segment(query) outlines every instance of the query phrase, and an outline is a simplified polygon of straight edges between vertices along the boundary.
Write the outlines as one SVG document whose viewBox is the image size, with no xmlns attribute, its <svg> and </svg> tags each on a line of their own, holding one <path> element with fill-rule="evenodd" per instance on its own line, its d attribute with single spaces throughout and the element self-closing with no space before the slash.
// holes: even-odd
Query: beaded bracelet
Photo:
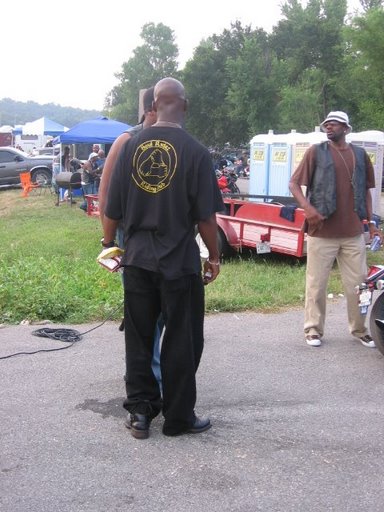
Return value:
<svg viewBox="0 0 384 512">
<path fill-rule="evenodd" d="M 219 266 L 220 266 L 220 262 L 213 262 L 208 259 L 206 260 L 210 265 Z"/>
</svg>

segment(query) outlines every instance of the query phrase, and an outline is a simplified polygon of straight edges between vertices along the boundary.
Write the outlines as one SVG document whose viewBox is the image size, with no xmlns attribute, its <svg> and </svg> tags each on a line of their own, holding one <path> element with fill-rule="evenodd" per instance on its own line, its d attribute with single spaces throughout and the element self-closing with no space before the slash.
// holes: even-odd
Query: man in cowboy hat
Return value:
<svg viewBox="0 0 384 512">
<path fill-rule="evenodd" d="M 366 347 L 374 348 L 376 344 L 365 328 L 365 318 L 360 314 L 355 286 L 364 281 L 367 272 L 366 259 L 366 250 L 363 220 L 368 221 L 370 238 L 377 234 L 381 234 L 372 218 L 372 201 L 370 189 L 375 187 L 374 172 L 372 164 L 364 149 L 347 143 L 345 135 L 352 130 L 347 113 L 340 111 L 331 111 L 321 124 L 321 128 L 327 135 L 328 141 L 313 145 L 308 149 L 290 181 L 290 190 L 300 207 L 304 209 L 308 227 L 305 312 L 304 331 L 307 344 L 316 347 L 321 345 L 324 332 L 327 282 L 335 259 L 340 269 L 344 290 L 346 297 L 350 333 Z M 301 186 L 306 186 L 306 195 L 303 194 Z"/>
</svg>

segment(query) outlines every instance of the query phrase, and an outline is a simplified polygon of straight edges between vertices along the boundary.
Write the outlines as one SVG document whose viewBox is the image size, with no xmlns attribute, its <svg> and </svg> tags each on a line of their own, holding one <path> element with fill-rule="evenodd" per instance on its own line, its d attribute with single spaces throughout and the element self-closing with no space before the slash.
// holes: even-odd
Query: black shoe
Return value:
<svg viewBox="0 0 384 512">
<path fill-rule="evenodd" d="M 196 416 L 195 419 L 194 424 L 188 429 L 186 433 L 192 433 L 194 434 L 203 432 L 207 430 L 212 426 L 209 418 L 200 418 Z"/>
<path fill-rule="evenodd" d="M 212 427 L 209 418 L 200 418 L 195 416 L 194 422 L 191 427 L 185 430 L 180 431 L 163 427 L 163 434 L 167 436 L 177 436 L 190 433 L 197 434 L 205 431 Z"/>
<path fill-rule="evenodd" d="M 134 414 L 129 414 L 125 424 L 126 427 L 131 430 L 132 436 L 137 439 L 147 439 L 149 436 L 149 429 L 151 421 L 150 417 L 146 415 L 136 413 Z"/>
</svg>

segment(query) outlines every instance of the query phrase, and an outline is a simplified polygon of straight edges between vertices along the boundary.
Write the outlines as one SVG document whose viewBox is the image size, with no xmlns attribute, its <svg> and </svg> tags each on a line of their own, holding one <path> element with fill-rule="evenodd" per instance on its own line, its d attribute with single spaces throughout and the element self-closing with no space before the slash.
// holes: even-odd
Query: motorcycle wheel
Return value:
<svg viewBox="0 0 384 512">
<path fill-rule="evenodd" d="M 369 320 L 370 324 L 370 329 L 371 335 L 374 340 L 379 351 L 384 355 L 384 292 L 377 297 L 377 298 L 372 307 Z M 376 320 L 380 320 L 383 321 L 383 325 L 377 323 Z"/>
</svg>

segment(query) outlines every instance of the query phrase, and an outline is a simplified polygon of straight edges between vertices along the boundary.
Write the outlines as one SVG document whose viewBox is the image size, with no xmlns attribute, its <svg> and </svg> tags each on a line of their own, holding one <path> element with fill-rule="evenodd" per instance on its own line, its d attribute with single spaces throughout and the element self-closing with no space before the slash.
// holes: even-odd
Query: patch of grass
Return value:
<svg viewBox="0 0 384 512">
<path fill-rule="evenodd" d="M 120 274 L 110 274 L 96 263 L 96 258 L 100 251 L 101 226 L 98 219 L 88 217 L 78 207 L 79 202 L 71 207 L 65 203 L 55 207 L 56 197 L 48 193 L 22 198 L 19 189 L 9 190 L 0 190 L 0 234 L 2 245 L 0 256 L 0 323 L 17 323 L 26 319 L 33 321 L 47 319 L 59 323 L 78 323 L 103 320 L 111 315 L 113 319 L 121 319 L 123 294 Z M 302 307 L 304 303 L 305 271 L 305 261 L 299 261 L 294 258 L 272 255 L 238 257 L 222 264 L 220 277 L 206 288 L 206 308 L 208 312 L 219 311 L 252 311 L 273 312 L 293 307 Z M 339 273 L 336 266 L 330 278 L 328 290 L 336 295 L 343 292 Z M 384 261 L 381 252 L 368 254 L 368 263 L 379 263 Z"/>
<path fill-rule="evenodd" d="M 96 258 L 100 250 L 101 226 L 97 219 L 88 217 L 79 209 L 77 204 L 71 207 L 65 203 L 55 207 L 55 196 L 49 194 L 41 195 L 31 195 L 27 198 L 22 198 L 19 190 L 0 191 L 1 209 L 0 233 L 3 249 L 0 256 L 0 322 L 15 323 L 25 319 L 32 321 L 47 319 L 57 322 L 80 323 L 86 321 L 105 319 L 122 303 L 123 297 L 120 275 L 111 275 L 96 263 Z M 120 318 L 123 311 L 117 311 L 113 318 Z"/>
</svg>

